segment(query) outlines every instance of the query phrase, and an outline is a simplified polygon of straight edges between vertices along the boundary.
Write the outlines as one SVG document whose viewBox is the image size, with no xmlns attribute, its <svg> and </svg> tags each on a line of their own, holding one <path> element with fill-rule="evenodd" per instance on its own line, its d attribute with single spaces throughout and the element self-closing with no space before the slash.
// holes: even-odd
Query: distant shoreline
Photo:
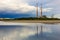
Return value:
<svg viewBox="0 0 60 40">
<path fill-rule="evenodd" d="M 9 22 L 20 23 L 49 23 L 47 24 L 52 23 L 60 23 L 60 20 L 12 20 L 8 21 L 3 21 L 5 22 Z"/>
</svg>

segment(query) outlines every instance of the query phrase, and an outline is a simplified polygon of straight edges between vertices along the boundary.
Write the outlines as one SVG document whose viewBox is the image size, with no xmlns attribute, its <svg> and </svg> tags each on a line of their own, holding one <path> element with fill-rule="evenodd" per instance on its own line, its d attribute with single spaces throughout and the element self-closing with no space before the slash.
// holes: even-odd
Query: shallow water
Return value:
<svg viewBox="0 0 60 40">
<path fill-rule="evenodd" d="M 0 25 L 0 40 L 60 40 L 60 24 L 49 24 L 35 23 L 29 23 L 26 25 Z M 29 24 L 31 25 L 28 25 Z"/>
</svg>

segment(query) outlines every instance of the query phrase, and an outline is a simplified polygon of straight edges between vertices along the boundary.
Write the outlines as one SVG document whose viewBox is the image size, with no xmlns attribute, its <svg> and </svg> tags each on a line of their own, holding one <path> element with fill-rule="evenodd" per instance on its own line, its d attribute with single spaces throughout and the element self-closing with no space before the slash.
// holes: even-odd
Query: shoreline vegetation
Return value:
<svg viewBox="0 0 60 40">
<path fill-rule="evenodd" d="M 20 18 L 8 19 L 0 19 L 0 21 L 8 22 L 12 22 L 23 23 L 48 23 L 49 24 L 60 23 L 60 19 L 56 18 L 35 18 L 29 17 L 31 18 Z"/>
<path fill-rule="evenodd" d="M 40 17 L 36 16 L 38 17 L 28 17 L 16 18 L 0 18 L 0 21 L 5 21 L 16 20 L 60 20 L 60 18 L 54 18 L 54 16 L 51 16 L 51 18 L 49 18 L 45 15 L 44 15 Z"/>
<path fill-rule="evenodd" d="M 0 21 L 5 21 L 16 20 L 60 20 L 59 18 L 38 18 L 34 17 L 30 17 L 28 18 L 0 18 Z"/>
</svg>

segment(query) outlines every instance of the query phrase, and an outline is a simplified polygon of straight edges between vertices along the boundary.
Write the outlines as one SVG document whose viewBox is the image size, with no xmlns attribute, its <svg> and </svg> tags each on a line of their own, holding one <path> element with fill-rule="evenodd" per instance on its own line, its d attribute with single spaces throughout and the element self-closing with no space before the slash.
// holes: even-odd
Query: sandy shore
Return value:
<svg viewBox="0 0 60 40">
<path fill-rule="evenodd" d="M 10 21 L 0 21 L 0 25 L 18 25 L 27 26 L 38 25 L 43 25 L 40 23 L 25 23 L 27 22 L 24 23 L 20 22 L 22 23 L 18 22 L 16 22 L 12 21 L 14 22 Z"/>
<path fill-rule="evenodd" d="M 14 22 L 9 22 L 11 21 L 7 22 L 9 21 L 4 22 L 6 21 L 0 21 L 0 25 L 22 25 L 26 26 L 27 25 L 31 25 L 28 23 L 24 23 Z"/>
<path fill-rule="evenodd" d="M 35 25 L 36 22 L 38 25 L 38 23 L 49 24 L 55 24 L 59 23 L 60 25 L 60 20 L 12 20 L 14 21 L 10 20 L 12 21 L 0 21 L 0 25 Z M 39 25 L 40 25 L 41 24 L 39 24 Z"/>
<path fill-rule="evenodd" d="M 60 23 L 60 20 L 14 20 L 12 21 L 4 21 L 7 22 L 11 22 L 22 23 Z"/>
</svg>

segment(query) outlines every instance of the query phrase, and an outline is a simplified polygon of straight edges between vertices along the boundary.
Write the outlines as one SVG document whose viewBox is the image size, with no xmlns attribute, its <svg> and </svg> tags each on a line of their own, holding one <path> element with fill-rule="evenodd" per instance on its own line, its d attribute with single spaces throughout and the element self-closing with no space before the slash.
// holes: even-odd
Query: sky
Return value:
<svg viewBox="0 0 60 40">
<path fill-rule="evenodd" d="M 0 18 L 15 18 L 28 17 L 36 17 L 36 0 L 0 0 Z M 48 17 L 52 17 L 50 16 L 54 14 L 55 19 L 56 18 L 60 18 L 60 0 L 38 0 L 38 9 L 39 11 L 38 12 L 40 17 L 40 12 L 41 2 L 43 5 L 43 9 L 42 7 L 43 11 L 43 15 L 47 15 Z"/>
</svg>

